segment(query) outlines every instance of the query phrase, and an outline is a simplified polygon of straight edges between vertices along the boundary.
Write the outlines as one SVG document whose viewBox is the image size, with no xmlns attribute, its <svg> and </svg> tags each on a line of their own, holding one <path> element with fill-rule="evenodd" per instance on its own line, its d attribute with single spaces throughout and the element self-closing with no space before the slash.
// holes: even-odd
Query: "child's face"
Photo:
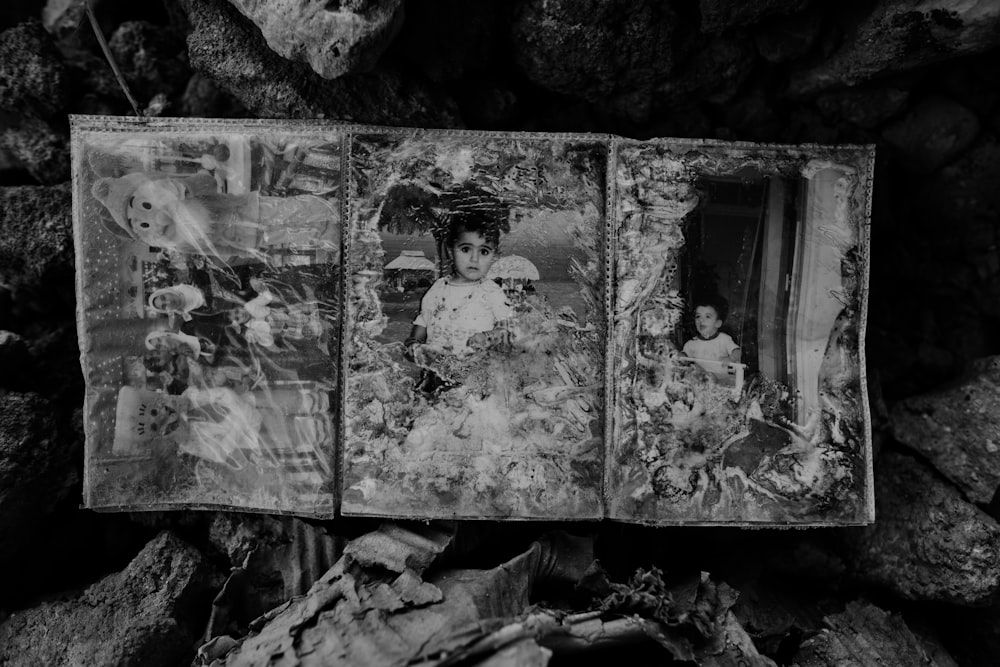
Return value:
<svg viewBox="0 0 1000 667">
<path fill-rule="evenodd" d="M 241 325 L 246 323 L 250 318 L 249 312 L 244 308 L 240 306 L 236 306 L 229 311 L 229 318 L 231 323 L 235 325 Z"/>
<path fill-rule="evenodd" d="M 722 322 L 713 306 L 698 306 L 695 310 L 695 322 L 696 328 L 700 336 L 704 338 L 710 338 L 716 334 L 722 326 Z"/>
<path fill-rule="evenodd" d="M 457 238 L 451 249 L 455 270 L 454 282 L 461 283 L 476 282 L 485 278 L 495 258 L 496 250 L 494 244 L 479 233 L 466 231 L 461 233 Z"/>
<path fill-rule="evenodd" d="M 153 298 L 153 306 L 159 310 L 167 312 L 174 311 L 178 311 L 183 309 L 184 305 L 182 298 L 177 294 L 172 292 L 165 292 Z"/>
</svg>

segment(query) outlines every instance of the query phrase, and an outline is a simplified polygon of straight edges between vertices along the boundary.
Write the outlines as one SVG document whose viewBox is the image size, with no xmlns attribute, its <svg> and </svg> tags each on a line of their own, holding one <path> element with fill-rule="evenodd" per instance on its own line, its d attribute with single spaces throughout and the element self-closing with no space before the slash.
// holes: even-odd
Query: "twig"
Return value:
<svg viewBox="0 0 1000 667">
<path fill-rule="evenodd" d="M 107 42 L 102 33 L 91 4 L 91 0 L 84 0 L 84 6 L 85 10 L 99 44 L 119 84 L 137 116 L 141 118 L 143 117 L 136 100 L 132 94 L 122 74 L 113 57 Z"/>
</svg>

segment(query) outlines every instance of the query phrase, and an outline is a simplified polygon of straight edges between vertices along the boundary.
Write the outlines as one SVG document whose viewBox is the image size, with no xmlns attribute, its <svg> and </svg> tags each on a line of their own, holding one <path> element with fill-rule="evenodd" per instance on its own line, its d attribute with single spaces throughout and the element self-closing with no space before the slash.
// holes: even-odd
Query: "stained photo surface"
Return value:
<svg viewBox="0 0 1000 667">
<path fill-rule="evenodd" d="M 335 132 L 303 134 L 264 125 L 252 128 L 221 124 L 176 131 L 151 129 L 130 132 L 75 128 L 78 256 L 81 262 L 80 305 L 88 387 L 86 426 L 88 434 L 86 502 L 93 507 L 227 506 L 325 515 L 334 512 L 335 415 L 340 312 L 340 143 Z"/>
<path fill-rule="evenodd" d="M 544 137 L 492 137 L 429 133 L 357 135 L 351 147 L 352 176 L 346 365 L 344 512 L 393 515 L 543 518 L 592 518 L 600 515 L 603 420 L 605 146 L 602 142 Z"/>
</svg>

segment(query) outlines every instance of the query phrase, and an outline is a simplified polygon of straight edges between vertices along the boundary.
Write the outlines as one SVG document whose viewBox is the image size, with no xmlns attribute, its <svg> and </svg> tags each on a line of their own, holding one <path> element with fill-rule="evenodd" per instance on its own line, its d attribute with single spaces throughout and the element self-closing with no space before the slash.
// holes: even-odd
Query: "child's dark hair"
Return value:
<svg viewBox="0 0 1000 667">
<path fill-rule="evenodd" d="M 710 307 L 714 309 L 720 321 L 725 321 L 728 314 L 728 302 L 720 296 L 714 295 L 701 295 L 692 300 L 691 308 L 693 313 L 699 307 Z"/>
<path fill-rule="evenodd" d="M 447 233 L 445 239 L 446 247 L 452 247 L 462 233 L 470 232 L 479 234 L 493 245 L 495 250 L 499 248 L 500 232 L 500 226 L 495 216 L 488 212 L 466 211 L 452 212 L 448 217 Z"/>
</svg>

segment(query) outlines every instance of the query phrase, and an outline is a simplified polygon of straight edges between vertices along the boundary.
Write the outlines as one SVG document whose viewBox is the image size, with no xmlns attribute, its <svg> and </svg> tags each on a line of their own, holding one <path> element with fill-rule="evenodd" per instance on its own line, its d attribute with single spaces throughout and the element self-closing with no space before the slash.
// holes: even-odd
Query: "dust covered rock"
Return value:
<svg viewBox="0 0 1000 667">
<path fill-rule="evenodd" d="M 875 470 L 876 490 L 876 523 L 851 534 L 851 555 L 849 562 L 854 575 L 869 583 L 889 589 L 905 599 L 942 601 L 971 606 L 991 603 L 1000 588 L 1000 527 L 994 519 L 961 497 L 960 492 L 915 458 L 887 450 L 882 453 Z"/>
<path fill-rule="evenodd" d="M 403 0 L 346 0 L 342 2 L 325 2 L 321 0 L 231 0 L 232 4 L 260 29 L 267 44 L 274 51 L 287 59 L 305 62 L 322 77 L 330 79 L 352 72 L 366 71 L 372 68 L 403 22 Z"/>
<path fill-rule="evenodd" d="M 206 594 L 210 594 L 217 582 L 217 574 L 196 549 L 165 531 L 150 542 L 122 572 L 111 575 L 91 586 L 72 600 L 47 603 L 13 615 L 0 626 L 0 652 L 11 666 L 115 665 L 140 667 L 175 666 L 193 658 L 193 645 L 200 632 L 207 607 Z"/>
<path fill-rule="evenodd" d="M 973 0 L 957 3 L 952 0 L 928 0 L 918 4 L 879 0 L 862 17 L 847 28 L 847 37 L 838 51 L 815 66 L 804 68 L 792 76 L 788 89 L 794 95 L 807 95 L 834 88 L 856 85 L 880 75 L 908 71 L 920 66 L 958 56 L 983 52 L 1000 44 L 1000 5 L 992 0 Z"/>
<path fill-rule="evenodd" d="M 986 505 L 991 502 L 1000 486 L 1000 398 L 1000 356 L 979 363 L 976 373 L 960 385 L 944 390 L 906 399 L 894 406 L 891 414 L 893 431 L 896 438 L 919 453 L 952 482 L 973 502 Z"/>
<path fill-rule="evenodd" d="M 888 667 L 910 667 L 914 665 L 933 665 L 937 667 L 949 667 L 958 665 L 936 639 L 915 634 L 900 616 L 886 612 L 867 602 L 851 602 L 843 612 L 829 616 L 824 619 L 825 628 L 802 644 L 793 662 L 796 667 L 836 667 L 842 665 L 863 665 L 876 664 Z"/>
<path fill-rule="evenodd" d="M 324 79 L 304 65 L 290 62 L 267 49 L 260 34 L 224 0 L 180 0 L 191 24 L 191 31 L 188 36 L 188 48 L 191 65 L 231 93 L 252 113 L 262 117 L 287 118 L 333 118 L 364 123 L 434 127 L 456 127 L 459 123 L 453 100 L 412 80 L 385 71 L 330 80 Z"/>
</svg>

